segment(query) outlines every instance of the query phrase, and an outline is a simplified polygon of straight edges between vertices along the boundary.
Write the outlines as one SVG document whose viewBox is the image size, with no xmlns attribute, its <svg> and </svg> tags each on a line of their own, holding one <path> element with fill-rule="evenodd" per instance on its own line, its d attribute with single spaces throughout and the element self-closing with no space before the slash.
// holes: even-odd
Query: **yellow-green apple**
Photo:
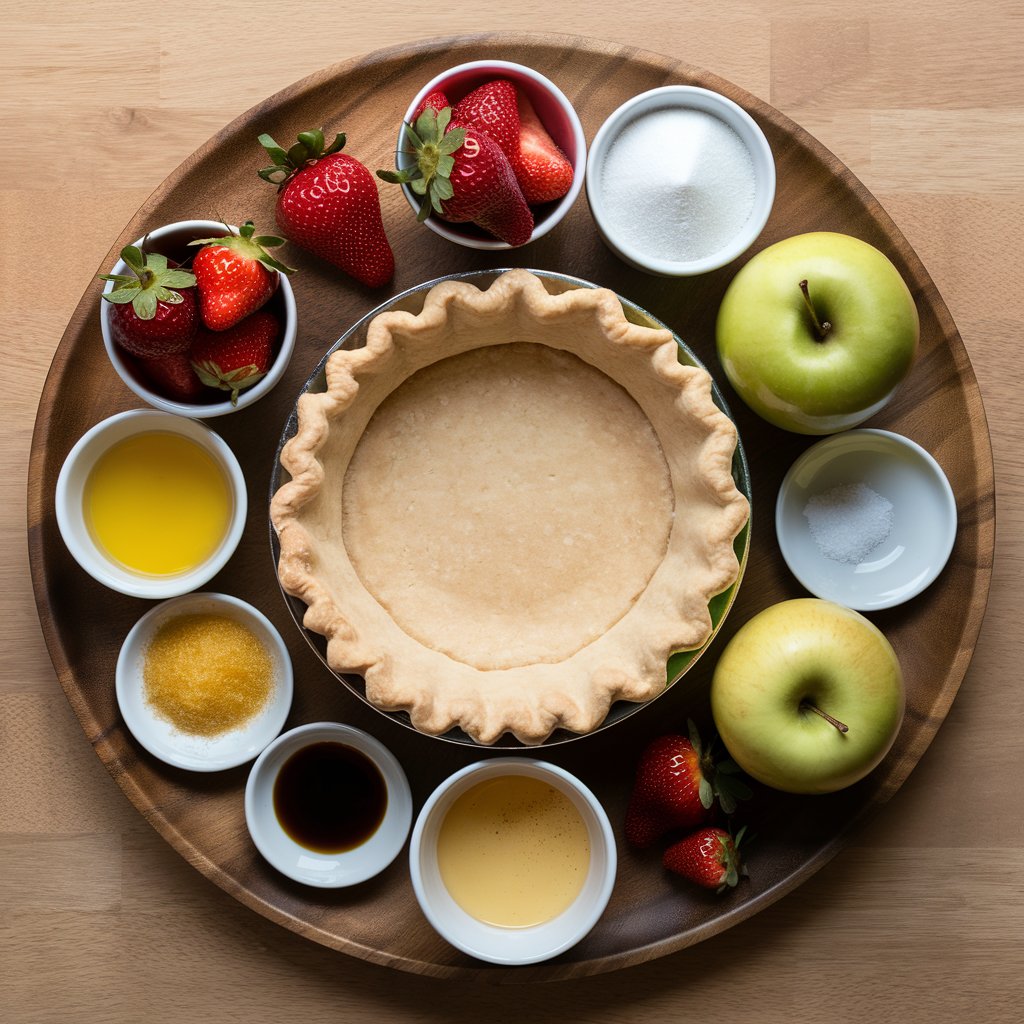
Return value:
<svg viewBox="0 0 1024 1024">
<path fill-rule="evenodd" d="M 899 660 L 885 636 L 868 620 L 855 611 L 822 599 L 810 598 L 780 602 L 758 613 L 735 634 L 719 658 L 713 677 L 710 700 L 715 724 L 730 755 L 749 775 L 774 788 L 795 793 L 829 793 L 855 783 L 875 768 L 892 746 L 904 715 L 905 691 Z"/>
<path fill-rule="evenodd" d="M 919 339 L 919 320 L 913 297 L 893 263 L 875 247 L 850 235 L 815 231 L 787 238 L 757 253 L 735 276 L 721 301 L 716 328 L 718 354 L 727 377 L 744 402 L 760 416 L 783 429 L 806 434 L 827 434 L 852 427 L 876 413 L 890 400 L 912 366 Z"/>
</svg>

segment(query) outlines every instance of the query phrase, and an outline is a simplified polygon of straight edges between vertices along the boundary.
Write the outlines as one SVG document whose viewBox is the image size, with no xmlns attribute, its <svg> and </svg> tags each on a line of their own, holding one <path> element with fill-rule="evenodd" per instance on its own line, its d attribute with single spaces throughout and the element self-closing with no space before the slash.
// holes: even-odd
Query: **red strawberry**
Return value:
<svg viewBox="0 0 1024 1024">
<path fill-rule="evenodd" d="M 517 150 L 509 157 L 527 202 L 534 204 L 544 203 L 562 198 L 570 189 L 574 176 L 572 164 L 546 131 L 528 98 L 521 93 L 518 98 L 518 108 L 520 127 Z"/>
<path fill-rule="evenodd" d="M 460 123 L 467 122 L 489 134 L 499 145 L 508 158 L 527 203 L 539 204 L 559 199 L 569 191 L 574 175 L 571 163 L 546 131 L 528 97 L 507 80 L 498 79 L 484 84 L 456 104 L 453 110 L 453 120 Z"/>
<path fill-rule="evenodd" d="M 395 183 L 409 183 L 412 190 L 423 198 L 418 220 L 425 220 L 431 211 L 449 222 L 474 222 L 509 245 L 518 246 L 530 240 L 534 225 L 533 216 L 523 196 L 507 158 L 495 141 L 484 132 L 470 125 L 451 121 L 451 107 L 438 112 L 426 108 L 413 126 L 405 125 L 417 160 L 413 165 L 397 172 L 378 170 L 378 175 L 384 180 Z"/>
<path fill-rule="evenodd" d="M 207 390 L 193 368 L 189 353 L 182 352 L 159 358 L 139 360 L 154 389 L 165 398 L 182 402 L 195 403 Z"/>
<path fill-rule="evenodd" d="M 665 868 L 705 888 L 721 892 L 738 884 L 739 877 L 746 874 L 738 849 L 745 830 L 741 829 L 734 839 L 726 830 L 716 827 L 706 827 L 681 840 L 667 849 L 663 856 L 663 864 Z"/>
<path fill-rule="evenodd" d="M 230 234 L 216 238 L 200 239 L 189 244 L 204 246 L 193 259 L 193 270 L 197 283 L 201 316 L 206 327 L 216 331 L 229 329 L 264 305 L 278 287 L 279 273 L 292 273 L 291 269 L 275 259 L 266 249 L 284 244 L 284 240 L 275 236 L 254 236 L 254 222 L 248 221 L 241 227 L 239 236 Z"/>
<path fill-rule="evenodd" d="M 416 109 L 412 118 L 412 122 L 415 123 L 424 110 L 428 108 L 438 112 L 451 105 L 445 93 L 440 90 L 434 90 L 422 101 Z"/>
<path fill-rule="evenodd" d="M 716 796 L 725 814 L 733 813 L 737 800 L 750 796 L 748 786 L 732 776 L 739 770 L 733 761 L 721 761 L 716 768 L 710 751 L 703 748 L 693 721 L 689 725 L 689 737 L 666 735 L 652 741 L 642 755 L 626 815 L 625 834 L 627 841 L 639 848 L 648 847 L 669 830 L 677 828 L 692 828 L 709 820 Z"/>
<path fill-rule="evenodd" d="M 326 150 L 322 130 L 299 133 L 297 143 L 286 152 L 267 134 L 258 138 L 275 164 L 258 172 L 261 177 L 279 186 L 276 210 L 277 225 L 290 240 L 340 268 L 364 284 L 375 287 L 385 285 L 394 275 L 394 256 L 384 231 L 377 185 L 370 173 L 356 158 L 340 152 L 345 143 L 345 136 L 340 133 Z"/>
<path fill-rule="evenodd" d="M 197 332 L 198 320 L 194 290 L 195 276 L 171 264 L 165 256 L 157 253 L 144 254 L 137 246 L 131 245 L 122 249 L 121 258 L 133 273 L 129 275 L 101 275 L 101 279 L 114 282 L 117 287 L 103 295 L 104 299 L 114 304 L 110 320 L 110 331 L 114 342 L 129 353 L 142 358 L 159 357 L 187 350 Z"/>
<path fill-rule="evenodd" d="M 515 168 L 514 155 L 518 151 L 520 132 L 520 118 L 517 103 L 517 90 L 509 80 L 497 79 L 480 86 L 455 105 L 452 111 L 452 121 L 459 123 L 467 123 L 487 133 L 501 148 Z M 524 186 L 520 178 L 519 185 Z"/>
<path fill-rule="evenodd" d="M 266 311 L 259 311 L 229 330 L 218 332 L 201 331 L 190 351 L 192 365 L 202 383 L 208 386 L 231 392 L 231 403 L 236 404 L 240 391 L 253 385 L 265 375 L 270 366 L 273 348 L 279 334 L 279 324 L 274 315 Z"/>
</svg>

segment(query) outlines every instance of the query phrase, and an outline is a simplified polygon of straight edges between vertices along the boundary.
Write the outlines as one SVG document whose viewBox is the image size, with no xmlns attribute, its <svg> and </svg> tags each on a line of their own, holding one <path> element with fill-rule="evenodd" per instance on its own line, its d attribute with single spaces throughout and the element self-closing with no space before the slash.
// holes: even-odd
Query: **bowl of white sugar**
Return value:
<svg viewBox="0 0 1024 1024">
<path fill-rule="evenodd" d="M 950 483 L 934 457 L 910 439 L 889 431 L 865 428 L 834 435 L 808 448 L 793 464 L 782 481 L 776 505 L 776 533 L 783 558 L 800 583 L 813 594 L 863 612 L 890 608 L 917 596 L 937 578 L 952 551 L 957 528 L 957 508 Z"/>
<path fill-rule="evenodd" d="M 775 164 L 768 141 L 754 119 L 736 103 L 717 92 L 692 86 L 665 86 L 635 96 L 609 115 L 592 142 L 586 175 L 587 198 L 603 240 L 622 260 L 643 271 L 664 276 L 691 276 L 719 269 L 743 253 L 759 236 L 771 213 L 775 192 Z"/>
</svg>

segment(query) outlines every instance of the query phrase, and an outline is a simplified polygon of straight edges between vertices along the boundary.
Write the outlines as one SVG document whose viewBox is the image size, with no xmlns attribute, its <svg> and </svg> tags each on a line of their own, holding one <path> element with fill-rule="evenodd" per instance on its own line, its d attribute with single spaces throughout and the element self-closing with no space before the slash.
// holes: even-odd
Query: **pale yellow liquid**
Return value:
<svg viewBox="0 0 1024 1024">
<path fill-rule="evenodd" d="M 452 898 L 470 915 L 486 924 L 521 929 L 551 920 L 570 906 L 581 890 L 589 869 L 590 849 L 586 823 L 568 798 L 544 781 L 514 774 L 481 782 L 459 797 L 447 813 L 439 831 L 437 852 L 440 875 Z"/>
<path fill-rule="evenodd" d="M 213 555 L 227 534 L 232 510 L 232 499 L 227 478 L 217 462 L 199 444 L 183 436 L 167 432 L 147 432 L 117 442 L 97 460 L 86 481 L 83 494 L 84 518 L 94 541 L 114 561 L 132 571 L 147 575 L 172 575 L 193 569 Z"/>
</svg>

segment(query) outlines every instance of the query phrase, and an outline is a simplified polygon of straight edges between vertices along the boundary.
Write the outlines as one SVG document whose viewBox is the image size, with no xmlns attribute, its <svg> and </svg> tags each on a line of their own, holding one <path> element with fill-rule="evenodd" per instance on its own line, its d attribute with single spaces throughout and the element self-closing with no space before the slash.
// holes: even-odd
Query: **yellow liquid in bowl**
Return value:
<svg viewBox="0 0 1024 1024">
<path fill-rule="evenodd" d="M 455 902 L 477 920 L 500 927 L 523 928 L 547 922 L 569 908 L 581 891 L 589 870 L 590 850 L 587 826 L 569 798 L 546 782 L 525 776 L 511 775 L 480 782 L 455 800 L 440 826 L 437 845 L 437 859 L 442 880 Z"/>
<path fill-rule="evenodd" d="M 184 573 L 204 563 L 217 551 L 228 531 L 233 505 L 228 479 L 216 460 L 201 445 L 177 433 L 152 431 L 125 438 L 101 455 L 87 478 L 83 493 L 83 510 L 87 527 L 97 546 L 122 567 L 142 575 L 162 576 Z"/>
</svg>

